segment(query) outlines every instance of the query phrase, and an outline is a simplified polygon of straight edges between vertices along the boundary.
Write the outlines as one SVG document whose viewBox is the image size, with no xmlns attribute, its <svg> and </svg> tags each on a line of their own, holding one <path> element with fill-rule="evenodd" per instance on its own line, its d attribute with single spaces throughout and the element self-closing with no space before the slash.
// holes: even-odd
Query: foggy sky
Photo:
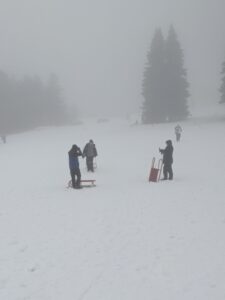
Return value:
<svg viewBox="0 0 225 300">
<path fill-rule="evenodd" d="M 139 109 L 143 100 L 141 93 L 141 85 L 146 57 L 156 27 L 161 27 L 166 37 L 169 26 L 173 24 L 184 52 L 185 61 L 184 65 L 187 69 L 191 95 L 189 100 L 191 109 L 196 108 L 199 103 L 217 105 L 219 98 L 219 93 L 221 64 L 225 59 L 225 20 L 224 16 L 225 0 L 19 0 L 0 0 L 0 69 L 19 78 L 26 74 L 39 74 L 45 81 L 51 72 L 57 73 L 63 88 L 63 92 L 68 102 L 77 104 L 79 111 L 89 113 L 99 111 L 102 116 L 112 113 L 119 113 L 126 114 Z"/>
</svg>

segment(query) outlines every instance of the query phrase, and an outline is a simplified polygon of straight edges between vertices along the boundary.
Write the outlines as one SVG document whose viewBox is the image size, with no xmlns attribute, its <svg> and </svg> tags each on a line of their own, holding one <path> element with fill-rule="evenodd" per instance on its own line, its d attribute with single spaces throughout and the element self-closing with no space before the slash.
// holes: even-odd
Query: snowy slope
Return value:
<svg viewBox="0 0 225 300">
<path fill-rule="evenodd" d="M 6 145 L 0 144 L 0 237 L 1 241 L 0 254 L 0 300 L 7 300 L 157 300 L 225 300 L 225 294 L 225 161 L 223 157 L 225 150 L 225 122 L 218 120 L 196 120 L 181 124 L 184 130 L 180 144 L 174 143 L 174 181 L 170 182 L 149 183 L 147 180 L 152 157 L 160 158 L 157 148 L 165 146 L 165 140 L 174 138 L 173 129 L 175 124 L 151 126 L 131 126 L 127 121 L 113 120 L 107 123 L 98 123 L 93 119 L 81 125 L 72 127 L 44 128 L 21 134 L 10 136 Z M 69 176 L 67 153 L 74 142 L 82 148 L 91 137 L 95 141 L 99 154 L 96 173 L 92 174 L 87 173 L 84 160 L 80 160 L 82 178 L 96 178 L 97 188 L 74 190 L 66 188 Z"/>
</svg>

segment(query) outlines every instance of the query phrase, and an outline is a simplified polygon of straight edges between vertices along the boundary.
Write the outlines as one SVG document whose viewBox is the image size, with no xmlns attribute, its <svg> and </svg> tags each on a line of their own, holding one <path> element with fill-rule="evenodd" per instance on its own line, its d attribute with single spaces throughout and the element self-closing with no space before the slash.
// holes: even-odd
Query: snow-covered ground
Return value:
<svg viewBox="0 0 225 300">
<path fill-rule="evenodd" d="M 105 123 L 98 123 L 95 119 L 78 126 L 51 128 L 42 128 L 8 137 L 8 144 L 0 144 L 0 287 L 0 300 L 184 300 L 225 300 L 225 147 L 225 121 L 214 118 L 189 121 L 182 123 L 183 133 L 179 145 L 174 140 L 174 124 L 131 126 L 131 122 L 115 119 Z M 84 160 L 80 159 L 82 178 L 96 178 L 98 187 L 75 190 L 66 188 L 69 177 L 67 152 L 74 143 L 82 148 L 91 137 L 95 142 L 99 153 L 96 173 L 92 174 L 87 173 Z M 156 183 L 149 183 L 148 178 L 152 157 L 160 158 L 158 147 L 164 147 L 168 138 L 174 141 L 174 180 Z"/>
</svg>

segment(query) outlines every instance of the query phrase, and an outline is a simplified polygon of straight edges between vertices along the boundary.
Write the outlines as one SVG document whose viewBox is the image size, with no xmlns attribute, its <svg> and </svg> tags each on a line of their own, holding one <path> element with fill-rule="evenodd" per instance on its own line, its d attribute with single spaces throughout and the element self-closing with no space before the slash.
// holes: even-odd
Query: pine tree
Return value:
<svg viewBox="0 0 225 300">
<path fill-rule="evenodd" d="M 10 128 L 12 110 L 14 109 L 11 95 L 12 86 L 11 85 L 10 79 L 6 73 L 2 71 L 0 71 L 0 134 L 8 132 Z"/>
<path fill-rule="evenodd" d="M 224 61 L 222 65 L 222 69 L 221 73 L 223 77 L 222 78 L 222 83 L 220 89 L 221 94 L 221 98 L 220 103 L 225 103 L 225 63 Z"/>
<path fill-rule="evenodd" d="M 165 65 L 166 63 L 165 72 L 166 79 L 165 84 L 166 84 L 165 89 L 167 99 L 166 104 L 167 117 L 168 121 L 178 121 L 183 120 L 187 118 L 189 114 L 187 102 L 187 98 L 189 97 L 188 86 L 186 71 L 183 66 L 184 62 L 183 56 L 183 52 L 181 48 L 175 31 L 172 25 L 169 30 L 168 38 L 167 38 L 165 50 Z"/>
<path fill-rule="evenodd" d="M 158 123 L 166 121 L 165 107 L 164 103 L 165 103 L 164 85 L 165 75 L 165 61 L 164 48 L 165 44 L 161 29 L 156 29 L 151 45 L 150 51 L 148 53 L 147 58 L 147 62 L 144 73 L 144 77 L 142 87 L 142 94 L 145 100 L 144 101 L 142 109 L 142 123 Z"/>
</svg>

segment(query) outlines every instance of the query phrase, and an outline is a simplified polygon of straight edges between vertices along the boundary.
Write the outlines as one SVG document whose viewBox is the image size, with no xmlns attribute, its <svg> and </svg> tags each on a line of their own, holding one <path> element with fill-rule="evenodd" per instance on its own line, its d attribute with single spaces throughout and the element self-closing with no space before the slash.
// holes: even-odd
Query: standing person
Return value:
<svg viewBox="0 0 225 300">
<path fill-rule="evenodd" d="M 2 134 L 1 137 L 3 143 L 5 144 L 6 142 L 6 135 L 4 134 Z"/>
<path fill-rule="evenodd" d="M 97 152 L 96 147 L 93 141 L 94 140 L 90 140 L 85 146 L 83 152 L 83 157 L 86 157 L 86 160 L 87 170 L 90 171 L 94 172 L 93 159 L 97 156 Z"/>
<path fill-rule="evenodd" d="M 172 168 L 173 158 L 173 150 L 172 141 L 167 139 L 166 144 L 167 145 L 165 149 L 161 149 L 159 148 L 160 153 L 163 154 L 163 172 L 164 176 L 163 180 L 167 180 L 169 174 L 169 180 L 172 180 L 173 178 L 173 172 Z"/>
<path fill-rule="evenodd" d="M 178 123 L 175 127 L 175 129 L 176 141 L 179 142 L 180 141 L 182 129 L 180 125 Z"/>
<path fill-rule="evenodd" d="M 72 187 L 75 188 L 81 188 L 80 182 L 81 180 L 81 174 L 79 166 L 79 161 L 78 157 L 81 156 L 82 156 L 82 152 L 78 146 L 76 145 L 72 145 L 72 147 L 68 153 L 69 157 L 69 165 L 71 177 L 72 183 Z M 75 179 L 76 176 L 76 181 Z"/>
</svg>

